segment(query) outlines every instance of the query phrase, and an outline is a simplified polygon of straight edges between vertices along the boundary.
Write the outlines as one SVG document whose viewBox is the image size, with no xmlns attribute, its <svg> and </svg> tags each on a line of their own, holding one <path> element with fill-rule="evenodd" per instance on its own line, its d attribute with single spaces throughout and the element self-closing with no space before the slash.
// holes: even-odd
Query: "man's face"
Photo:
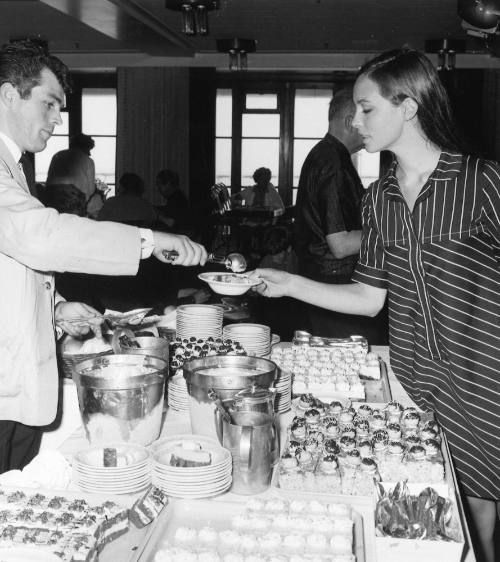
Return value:
<svg viewBox="0 0 500 562">
<path fill-rule="evenodd" d="M 39 152 L 45 149 L 47 142 L 53 133 L 55 125 L 62 125 L 60 111 L 64 104 L 64 92 L 57 78 L 49 69 L 45 68 L 40 75 L 40 83 L 32 89 L 30 97 L 26 99 L 22 99 L 18 92 L 14 88 L 14 97 L 12 105 L 8 114 L 9 130 L 11 137 L 22 151 Z"/>
</svg>

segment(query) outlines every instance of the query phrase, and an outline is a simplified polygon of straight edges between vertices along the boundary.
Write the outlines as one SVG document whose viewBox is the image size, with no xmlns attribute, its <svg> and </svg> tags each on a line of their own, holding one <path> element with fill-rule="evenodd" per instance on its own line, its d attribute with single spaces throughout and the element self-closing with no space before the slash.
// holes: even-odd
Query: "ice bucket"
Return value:
<svg viewBox="0 0 500 562">
<path fill-rule="evenodd" d="M 88 440 L 91 444 L 115 441 L 125 441 L 146 445 L 157 439 L 160 434 L 163 410 L 165 379 L 168 372 L 168 363 L 163 359 L 140 354 L 102 356 L 84 361 L 76 366 L 73 376 L 77 389 L 80 411 Z"/>
<path fill-rule="evenodd" d="M 215 411 L 215 406 L 208 394 L 209 389 L 213 389 L 222 401 L 233 399 L 238 392 L 252 386 L 267 388 L 271 386 L 275 378 L 277 370 L 276 364 L 269 360 L 253 356 L 217 355 L 190 360 L 183 365 L 183 375 L 186 380 L 189 397 L 188 401 L 191 425 L 193 433 L 217 438 Z"/>
</svg>

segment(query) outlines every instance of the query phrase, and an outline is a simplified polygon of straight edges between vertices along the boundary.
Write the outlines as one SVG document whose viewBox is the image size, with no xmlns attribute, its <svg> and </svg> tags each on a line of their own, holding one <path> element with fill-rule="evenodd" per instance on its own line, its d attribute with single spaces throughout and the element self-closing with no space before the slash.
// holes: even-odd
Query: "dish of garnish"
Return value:
<svg viewBox="0 0 500 562">
<path fill-rule="evenodd" d="M 259 284 L 261 281 L 257 279 L 251 279 L 247 274 L 225 273 L 209 272 L 199 273 L 198 278 L 207 283 L 214 292 L 225 295 L 240 295 L 246 292 L 251 287 Z"/>
</svg>

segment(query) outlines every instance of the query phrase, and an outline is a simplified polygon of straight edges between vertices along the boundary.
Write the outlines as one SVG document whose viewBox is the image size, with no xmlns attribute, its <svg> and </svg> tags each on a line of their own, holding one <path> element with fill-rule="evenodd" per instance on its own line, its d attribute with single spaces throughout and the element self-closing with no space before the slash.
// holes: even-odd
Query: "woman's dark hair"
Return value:
<svg viewBox="0 0 500 562">
<path fill-rule="evenodd" d="M 70 148 L 76 147 L 80 149 L 85 153 L 89 154 L 91 150 L 95 147 L 95 142 L 91 136 L 81 133 L 74 135 L 70 138 L 69 143 Z"/>
<path fill-rule="evenodd" d="M 172 186 L 177 187 L 179 186 L 179 177 L 178 173 L 172 170 L 168 169 L 164 169 L 157 173 L 156 179 L 158 183 L 165 184 L 170 183 Z"/>
<path fill-rule="evenodd" d="M 389 100 L 395 105 L 399 105 L 407 98 L 413 99 L 418 105 L 417 117 L 427 139 L 442 149 L 464 151 L 464 143 L 455 129 L 449 98 L 436 70 L 429 59 L 423 53 L 410 49 L 404 48 L 385 52 L 364 64 L 358 72 L 357 77 L 366 77 L 376 83 L 382 96 Z"/>
<path fill-rule="evenodd" d="M 49 184 L 40 191 L 40 201 L 47 207 L 55 208 L 59 212 L 73 214 L 80 216 L 85 216 L 86 212 L 86 202 L 84 193 L 82 192 L 72 184 Z"/>
<path fill-rule="evenodd" d="M 0 84 L 11 83 L 18 91 L 22 99 L 28 99 L 31 95 L 32 88 L 40 84 L 42 71 L 47 68 L 55 75 L 61 86 L 66 93 L 71 92 L 69 71 L 65 64 L 56 57 L 50 55 L 45 47 L 33 40 L 20 40 L 3 46 L 0 50 Z"/>
<path fill-rule="evenodd" d="M 144 182 L 140 176 L 134 173 L 125 173 L 120 177 L 119 182 L 119 186 L 121 187 L 124 194 L 131 194 L 139 196 L 142 195 L 145 189 Z"/>
</svg>

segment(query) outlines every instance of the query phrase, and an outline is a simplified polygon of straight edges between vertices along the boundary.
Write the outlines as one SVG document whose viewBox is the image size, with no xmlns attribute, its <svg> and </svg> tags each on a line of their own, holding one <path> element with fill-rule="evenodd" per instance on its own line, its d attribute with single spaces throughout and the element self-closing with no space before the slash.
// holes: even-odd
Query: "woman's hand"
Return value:
<svg viewBox="0 0 500 562">
<path fill-rule="evenodd" d="M 192 266 L 197 265 L 204 265 L 207 259 L 207 253 L 205 249 L 202 245 L 192 241 L 191 239 L 184 235 L 176 235 L 157 231 L 153 232 L 155 247 L 152 254 L 158 259 L 166 263 L 172 263 L 175 265 Z M 173 260 L 165 258 L 164 251 L 174 251 L 178 254 Z"/>
<path fill-rule="evenodd" d="M 87 334 L 91 331 L 98 337 L 102 337 L 101 326 L 103 322 L 103 316 L 94 308 L 84 303 L 78 302 L 66 302 L 62 301 L 57 304 L 55 308 L 55 321 L 58 326 L 67 333 L 72 336 L 82 336 Z"/>
<path fill-rule="evenodd" d="M 257 269 L 248 273 L 249 278 L 261 280 L 260 284 L 253 287 L 253 290 L 267 297 L 278 297 L 289 296 L 290 287 L 293 277 L 294 276 L 284 271 L 272 269 Z"/>
</svg>

